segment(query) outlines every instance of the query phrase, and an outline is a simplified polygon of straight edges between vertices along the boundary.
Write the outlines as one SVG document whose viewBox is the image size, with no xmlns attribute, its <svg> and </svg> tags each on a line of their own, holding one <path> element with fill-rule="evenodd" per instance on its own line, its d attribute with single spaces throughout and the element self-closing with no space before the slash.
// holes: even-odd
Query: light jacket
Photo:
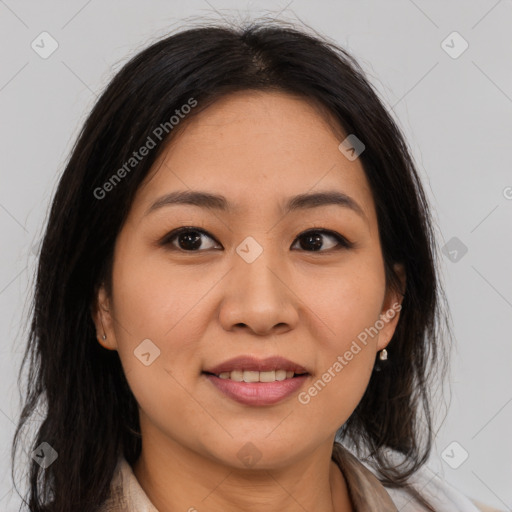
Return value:
<svg viewBox="0 0 512 512">
<path fill-rule="evenodd" d="M 370 469 L 361 462 L 349 450 L 336 441 L 333 447 L 332 459 L 337 463 L 345 478 L 352 503 L 355 512 L 425 512 L 425 508 L 416 503 L 406 491 L 384 487 Z M 141 487 L 126 459 L 122 455 L 118 461 L 110 486 L 110 496 L 101 507 L 100 512 L 158 512 Z M 411 480 L 412 485 L 424 495 L 436 509 L 436 512 L 501 512 L 470 499 L 438 477 L 432 476 L 432 472 L 427 473 L 428 469 L 421 468 Z"/>
</svg>

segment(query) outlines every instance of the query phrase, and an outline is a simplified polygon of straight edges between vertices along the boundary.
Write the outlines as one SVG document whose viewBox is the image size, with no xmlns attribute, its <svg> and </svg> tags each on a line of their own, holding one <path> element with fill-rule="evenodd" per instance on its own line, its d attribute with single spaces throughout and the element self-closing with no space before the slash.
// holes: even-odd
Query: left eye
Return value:
<svg viewBox="0 0 512 512">
<path fill-rule="evenodd" d="M 336 242 L 326 249 L 340 249 L 345 248 L 347 249 L 352 247 L 352 243 L 338 233 L 327 230 L 319 229 L 314 229 L 303 233 L 299 235 L 298 239 L 306 239 L 306 245 L 310 244 L 314 247 L 313 251 L 308 252 L 318 252 L 321 245 L 323 247 L 322 237 L 329 237 Z M 326 251 L 319 251 L 324 252 Z"/>
<path fill-rule="evenodd" d="M 301 247 L 308 252 L 325 252 L 325 250 L 320 251 L 320 248 L 325 249 L 322 237 L 327 237 L 336 242 L 331 244 L 327 249 L 338 248 L 336 249 L 351 248 L 353 244 L 338 233 L 322 229 L 315 229 L 301 233 L 297 238 L 298 241 L 303 240 L 306 242 L 300 243 Z M 192 227 L 184 227 L 173 231 L 166 236 L 162 241 L 162 245 L 171 245 L 186 252 L 201 252 L 197 250 L 201 247 L 201 237 L 203 236 L 213 241 L 216 241 L 204 231 L 200 229 Z M 305 246 L 313 247 L 313 250 L 304 249 Z M 208 247 L 204 250 L 213 249 L 216 247 Z"/>
</svg>

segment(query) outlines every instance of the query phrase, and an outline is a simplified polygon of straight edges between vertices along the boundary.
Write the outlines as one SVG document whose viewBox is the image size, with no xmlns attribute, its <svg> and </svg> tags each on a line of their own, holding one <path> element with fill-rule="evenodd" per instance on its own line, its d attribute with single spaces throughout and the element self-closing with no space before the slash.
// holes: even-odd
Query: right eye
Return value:
<svg viewBox="0 0 512 512">
<path fill-rule="evenodd" d="M 198 250 L 201 246 L 202 241 L 201 238 L 203 236 L 211 240 L 215 240 L 203 230 L 192 226 L 185 226 L 172 231 L 162 239 L 161 244 L 173 250 L 180 250 L 186 252 L 203 252 Z M 211 247 L 202 250 L 213 249 Z"/>
</svg>

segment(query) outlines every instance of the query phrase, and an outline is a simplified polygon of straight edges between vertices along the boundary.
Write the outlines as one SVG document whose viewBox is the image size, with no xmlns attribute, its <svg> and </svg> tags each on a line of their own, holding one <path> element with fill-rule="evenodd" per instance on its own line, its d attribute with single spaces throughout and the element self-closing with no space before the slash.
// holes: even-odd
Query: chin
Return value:
<svg viewBox="0 0 512 512">
<path fill-rule="evenodd" d="M 295 461 L 296 457 L 300 456 L 301 448 L 306 448 L 299 444 L 304 438 L 296 439 L 283 437 L 271 439 L 268 434 L 269 430 L 259 435 L 236 436 L 227 443 L 217 443 L 214 452 L 211 447 L 205 447 L 208 451 L 215 459 L 223 464 L 239 469 L 264 469 L 266 470 L 283 468 Z"/>
</svg>

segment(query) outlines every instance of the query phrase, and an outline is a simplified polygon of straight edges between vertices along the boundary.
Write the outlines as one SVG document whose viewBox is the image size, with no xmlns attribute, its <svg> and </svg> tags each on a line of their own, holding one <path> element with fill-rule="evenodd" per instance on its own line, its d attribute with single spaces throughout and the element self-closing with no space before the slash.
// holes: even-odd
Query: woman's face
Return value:
<svg viewBox="0 0 512 512">
<path fill-rule="evenodd" d="M 338 148 L 341 141 L 319 111 L 305 100 L 281 93 L 243 92 L 227 96 L 190 120 L 174 138 L 135 197 L 129 216 L 116 241 L 111 298 L 101 289 L 98 298 L 101 305 L 95 319 L 99 334 L 106 333 L 105 347 L 117 350 L 130 386 L 139 405 L 143 438 L 152 439 L 164 453 L 180 447 L 225 465 L 243 468 L 251 460 L 261 467 L 277 467 L 296 460 L 332 440 L 337 429 L 345 423 L 361 399 L 371 377 L 376 353 L 385 347 L 395 330 L 401 296 L 387 291 L 374 202 L 360 160 L 349 159 Z M 218 199 L 198 204 L 172 203 L 169 195 L 177 192 L 222 195 L 228 206 L 222 209 Z M 348 195 L 347 201 L 300 200 L 287 207 L 292 197 L 321 193 Z M 307 375 L 288 377 L 285 361 L 268 360 L 268 366 L 257 366 L 264 359 L 277 357 L 286 359 L 293 371 Z M 186 225 L 189 231 L 171 237 L 170 232 Z M 236 363 L 228 362 L 237 357 L 254 358 Z"/>
</svg>

